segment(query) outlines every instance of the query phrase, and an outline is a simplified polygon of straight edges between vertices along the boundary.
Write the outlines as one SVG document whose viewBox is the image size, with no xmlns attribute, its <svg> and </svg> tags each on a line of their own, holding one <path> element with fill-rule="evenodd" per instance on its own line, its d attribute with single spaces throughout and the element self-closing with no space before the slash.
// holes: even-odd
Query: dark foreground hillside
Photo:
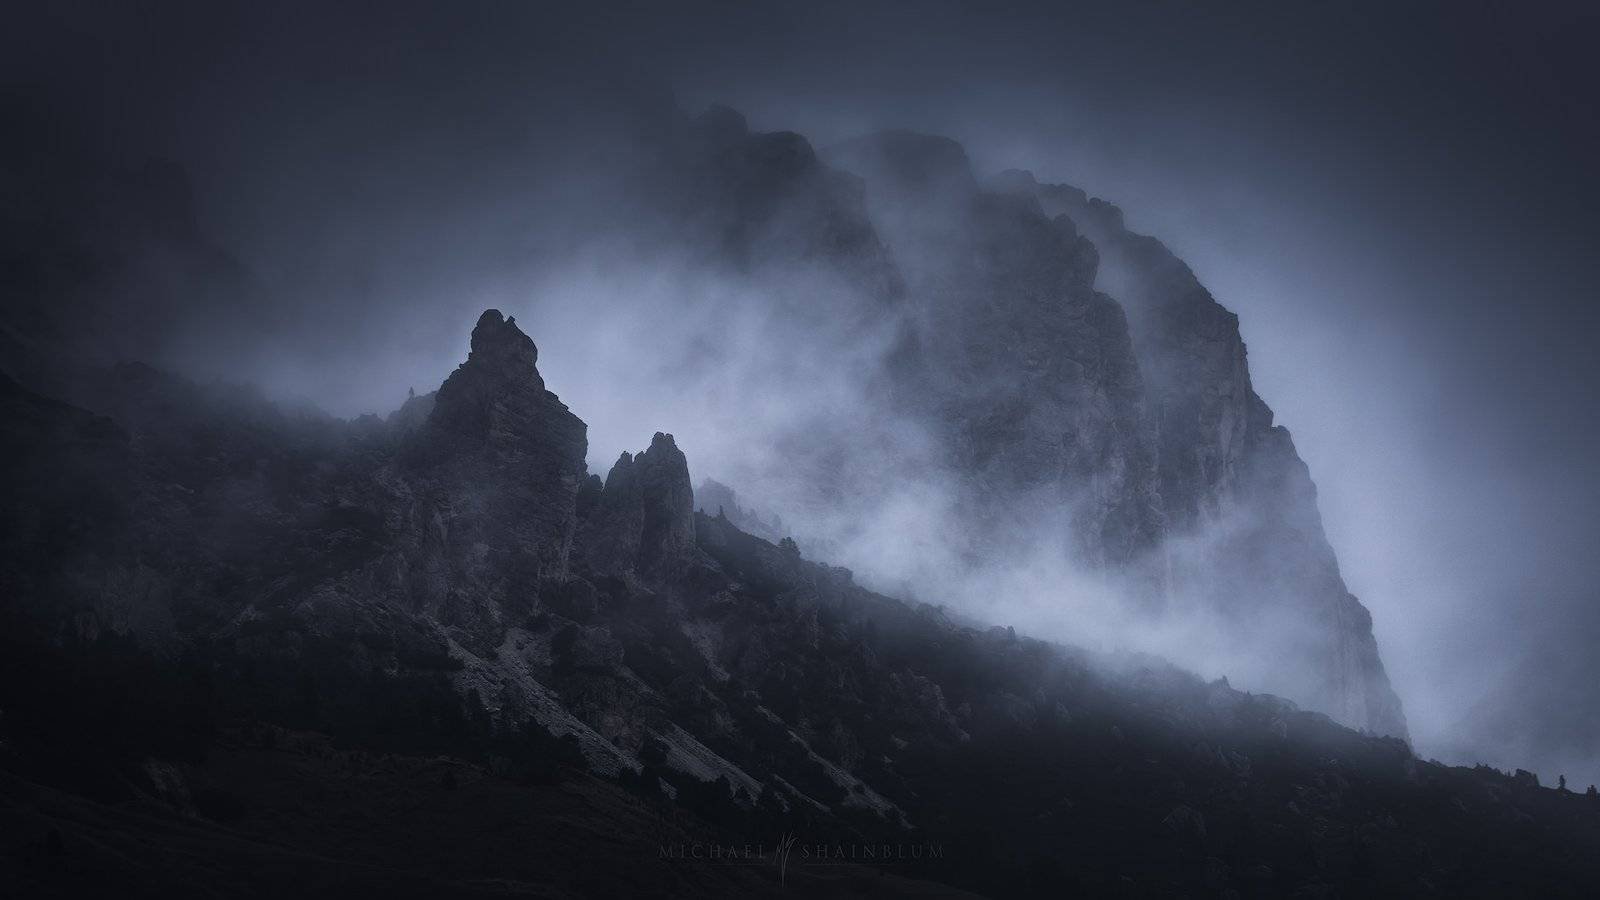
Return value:
<svg viewBox="0 0 1600 900">
<path fill-rule="evenodd" d="M 1239 896 L 1589 896 L 1600 882 L 1600 799 L 1486 769 L 1452 768 L 1416 759 L 1401 740 L 1363 735 L 1281 700 L 1203 681 L 1153 659 L 1092 654 L 953 619 L 939 609 L 867 592 L 846 571 L 803 559 L 792 542 L 771 543 L 694 509 L 687 460 L 668 434 L 618 461 L 604 480 L 586 473 L 584 424 L 542 385 L 533 341 L 493 310 L 474 330 L 471 356 L 435 394 L 415 398 L 388 420 L 341 421 L 283 411 L 247 392 L 199 387 L 142 367 L 73 372 L 51 382 L 59 400 L 9 380 L 0 385 L 0 449 L 5 453 L 0 656 L 0 877 L 19 895 L 759 896 L 788 894 Z"/>
</svg>

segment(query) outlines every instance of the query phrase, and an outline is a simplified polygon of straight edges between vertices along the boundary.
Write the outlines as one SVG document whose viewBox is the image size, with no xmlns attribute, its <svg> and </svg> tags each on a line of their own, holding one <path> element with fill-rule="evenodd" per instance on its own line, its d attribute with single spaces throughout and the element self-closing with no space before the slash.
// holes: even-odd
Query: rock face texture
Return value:
<svg viewBox="0 0 1600 900">
<path fill-rule="evenodd" d="M 611 574 L 633 573 L 657 576 L 679 573 L 692 558 L 695 541 L 694 500 L 686 456 L 675 445 L 673 436 L 657 432 L 649 448 L 635 455 L 624 452 L 613 466 L 602 487 L 585 512 L 589 537 L 588 560 L 594 570 Z"/>
<path fill-rule="evenodd" d="M 1214 299 L 1185 264 L 1156 239 L 1126 230 L 1120 209 L 1067 186 L 1035 184 L 1027 173 L 1006 173 L 1009 186 L 1036 196 L 1047 209 L 1074 217 L 1102 250 L 1103 285 L 1121 299 L 1128 314 L 1155 428 L 1158 487 L 1170 531 L 1179 534 L 1220 530 L 1223 536 L 1198 555 L 1173 565 L 1171 590 L 1200 597 L 1238 622 L 1242 636 L 1263 603 L 1289 609 L 1290 617 L 1310 625 L 1287 640 L 1285 683 L 1309 704 L 1342 720 L 1386 734 L 1405 736 L 1405 719 L 1380 660 L 1368 611 L 1347 591 L 1320 521 L 1314 484 L 1290 437 L 1252 387 L 1237 318 Z"/>
<path fill-rule="evenodd" d="M 890 132 L 831 150 L 831 159 L 865 177 L 872 212 L 908 281 L 907 300 L 916 350 L 903 366 L 904 396 L 916 399 L 950 448 L 950 465 L 969 489 L 963 505 L 977 511 L 984 539 L 1013 545 L 1019 533 L 1064 512 L 1071 543 L 1060 550 L 1098 566 L 1126 566 L 1154 547 L 1162 531 L 1141 375 L 1122 310 L 1114 299 L 1094 289 L 1099 253 L 1067 217 L 1048 218 L 1031 196 L 980 190 L 961 147 L 948 139 Z"/>
<path fill-rule="evenodd" d="M 548 391 L 536 368 L 537 350 L 532 340 L 496 309 L 483 312 L 472 333 L 470 355 L 440 386 L 424 426 L 407 435 L 395 475 L 412 490 L 411 517 L 419 526 L 418 544 L 431 554 L 424 568 L 436 573 L 423 583 L 438 582 L 419 603 L 434 610 L 447 601 L 463 579 L 476 580 L 488 556 L 506 554 L 531 578 L 565 578 L 576 526 L 576 493 L 586 473 L 586 426 Z"/>
<path fill-rule="evenodd" d="M 1000 552 L 1029 531 L 1065 525 L 1067 553 L 1083 564 L 1127 578 L 1131 602 L 1156 612 L 1213 617 L 1239 657 L 1271 655 L 1274 688 L 1346 722 L 1385 734 L 1406 735 L 1403 713 L 1381 664 L 1368 612 L 1344 587 L 1316 507 L 1314 485 L 1288 434 L 1253 389 L 1237 321 L 1158 240 L 1126 230 L 1120 210 L 1071 186 L 1038 184 L 1029 173 L 1012 171 L 980 186 L 961 148 L 949 139 L 897 132 L 856 140 L 828 151 L 829 162 L 864 176 L 870 213 L 904 277 L 913 353 L 897 367 L 904 389 L 951 448 L 949 463 L 979 521 L 976 555 Z"/>
</svg>

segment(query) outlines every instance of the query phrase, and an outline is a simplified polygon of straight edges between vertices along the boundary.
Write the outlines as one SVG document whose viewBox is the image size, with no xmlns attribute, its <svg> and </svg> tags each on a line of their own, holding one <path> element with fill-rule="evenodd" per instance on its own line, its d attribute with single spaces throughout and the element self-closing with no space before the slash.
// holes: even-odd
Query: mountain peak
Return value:
<svg viewBox="0 0 1600 900">
<path fill-rule="evenodd" d="M 444 432 L 452 441 L 461 437 L 477 440 L 490 437 L 521 453 L 547 440 L 555 422 L 562 425 L 554 430 L 576 434 L 575 441 L 582 442 L 583 425 L 548 391 L 536 365 L 538 353 L 533 340 L 518 327 L 514 317 L 504 317 L 498 309 L 484 310 L 471 333 L 469 357 L 440 386 L 429 420 L 435 432 Z M 569 456 L 565 449 L 558 456 Z"/>
<path fill-rule="evenodd" d="M 686 458 L 671 434 L 655 432 L 649 448 L 636 454 L 622 453 L 608 475 L 590 523 L 590 562 L 597 570 L 608 572 L 660 572 L 676 570 L 693 555 L 694 540 L 693 495 Z"/>
<path fill-rule="evenodd" d="M 488 309 L 483 312 L 473 330 L 470 343 L 471 350 L 467 364 L 499 370 L 508 375 L 529 372 L 537 379 L 537 349 L 532 339 L 516 325 L 515 317 L 503 317 L 498 309 Z"/>
<path fill-rule="evenodd" d="M 481 314 L 472 332 L 468 357 L 440 388 L 438 400 L 443 409 L 464 401 L 479 407 L 497 394 L 531 389 L 536 394 L 543 394 L 545 385 L 537 369 L 537 349 L 532 339 L 518 327 L 514 317 L 503 317 L 498 309 L 488 309 Z"/>
</svg>

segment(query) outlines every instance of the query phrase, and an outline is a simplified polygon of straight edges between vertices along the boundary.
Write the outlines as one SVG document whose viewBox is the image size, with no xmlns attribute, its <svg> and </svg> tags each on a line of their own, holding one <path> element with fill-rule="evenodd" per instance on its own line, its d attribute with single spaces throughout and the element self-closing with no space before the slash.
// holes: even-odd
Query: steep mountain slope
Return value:
<svg viewBox="0 0 1600 900">
<path fill-rule="evenodd" d="M 1226 614 L 1246 642 L 1264 604 L 1291 608 L 1290 616 L 1310 625 L 1289 636 L 1287 657 L 1304 662 L 1281 671 L 1283 688 L 1341 720 L 1385 734 L 1406 735 L 1403 713 L 1380 660 L 1368 611 L 1346 590 L 1316 507 L 1316 490 L 1288 432 L 1252 388 L 1237 317 L 1215 301 L 1186 265 L 1156 239 L 1126 230 L 1120 209 L 1065 185 L 1038 185 L 1028 173 L 1006 173 L 1001 180 L 1009 189 L 1037 196 L 1046 210 L 1072 216 L 1102 250 L 1102 284 L 1121 300 L 1128 314 L 1156 428 L 1159 489 L 1170 532 L 1180 534 L 1211 530 L 1220 533 L 1193 556 L 1170 561 L 1175 591 L 1195 594 Z"/>
<path fill-rule="evenodd" d="M 1090 569 L 1122 578 L 1128 604 L 1161 616 L 1176 616 L 1221 639 L 1217 651 L 1234 671 L 1358 727 L 1404 737 L 1404 715 L 1382 667 L 1367 610 L 1345 588 L 1317 511 L 1314 486 L 1288 435 L 1252 388 L 1236 318 L 1212 298 L 1188 268 L 1155 239 L 1126 231 L 1119 210 L 1066 185 L 1039 185 L 1028 173 L 1010 172 L 980 186 L 959 144 L 937 137 L 892 131 L 829 149 L 829 161 L 865 177 L 869 211 L 908 283 L 906 304 L 917 354 L 904 395 L 923 399 L 928 426 L 951 448 L 947 473 L 964 486 L 963 508 L 978 512 L 976 556 L 1000 558 L 1030 536 L 1062 529 L 1068 553 Z"/>
<path fill-rule="evenodd" d="M 389 421 L 296 419 L 247 394 L 219 394 L 140 368 L 106 373 L 99 415 L 3 383 L 4 544 L 0 744 L 7 815 L 19 824 L 0 873 L 43 890 L 78 883 L 120 858 L 105 847 L 144 847 L 175 861 L 174 876 L 142 871 L 142 886 L 271 884 L 287 866 L 303 867 L 311 894 L 407 882 L 420 892 L 470 896 L 493 888 L 543 894 L 634 891 L 657 874 L 665 894 L 744 894 L 790 884 L 823 895 L 857 883 L 862 847 L 918 847 L 867 863 L 884 871 L 1002 895 L 1117 890 L 1153 895 L 1397 890 L 1489 895 L 1516 887 L 1572 895 L 1599 876 L 1600 804 L 1496 773 L 1419 762 L 1401 741 L 1360 735 L 1275 697 L 1245 694 L 1146 658 L 1091 654 L 972 624 L 858 587 L 851 575 L 694 511 L 687 458 L 668 434 L 618 461 L 605 481 L 584 477 L 582 423 L 542 385 L 532 340 L 494 310 L 478 319 L 469 358 L 431 399 L 419 396 Z M 481 829 L 454 791 L 560 851 L 548 872 L 453 837 L 423 842 L 373 818 L 375 808 Z M 672 846 L 774 844 L 787 832 L 806 842 L 788 874 L 765 855 L 751 872 L 718 868 L 749 861 L 673 857 Z M 873 889 L 928 893 L 940 888 L 891 878 Z M 220 863 L 196 869 L 194 847 L 213 847 Z"/>
</svg>

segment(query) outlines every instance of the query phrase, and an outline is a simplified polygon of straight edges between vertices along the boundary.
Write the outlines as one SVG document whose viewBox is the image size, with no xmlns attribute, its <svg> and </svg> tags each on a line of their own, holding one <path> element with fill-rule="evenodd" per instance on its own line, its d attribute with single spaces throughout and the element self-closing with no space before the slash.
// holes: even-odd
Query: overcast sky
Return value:
<svg viewBox="0 0 1600 900">
<path fill-rule="evenodd" d="M 819 145 L 880 127 L 906 127 L 948 134 L 964 142 L 982 173 L 1019 166 L 1121 204 L 1131 227 L 1164 239 L 1241 320 L 1257 389 L 1293 433 L 1320 489 L 1323 514 L 1349 584 L 1373 611 L 1378 640 L 1422 753 L 1470 763 L 1474 758 L 1600 781 L 1600 627 L 1595 410 L 1597 317 L 1600 126 L 1600 20 L 1590 5 L 1466 1 L 1440 4 L 1109 3 L 707 4 L 644 4 L 559 12 L 552 4 L 387 4 L 367 10 L 309 5 L 59 4 L 8 31 L 6 86 L 47 97 L 115 157 L 155 153 L 181 161 L 193 176 L 203 229 L 279 293 L 255 340 L 275 343 L 279 368 L 251 373 L 345 413 L 386 410 L 410 382 L 425 390 L 455 363 L 472 314 L 537 275 L 538 263 L 495 245 L 495 225 L 541 234 L 560 226 L 517 195 L 576 209 L 544 176 L 569 158 L 584 101 L 621 83 L 669 88 L 690 111 L 718 101 L 743 109 L 757 128 L 799 130 Z M 546 347 L 540 363 L 553 390 L 563 392 L 561 355 Z"/>
</svg>

